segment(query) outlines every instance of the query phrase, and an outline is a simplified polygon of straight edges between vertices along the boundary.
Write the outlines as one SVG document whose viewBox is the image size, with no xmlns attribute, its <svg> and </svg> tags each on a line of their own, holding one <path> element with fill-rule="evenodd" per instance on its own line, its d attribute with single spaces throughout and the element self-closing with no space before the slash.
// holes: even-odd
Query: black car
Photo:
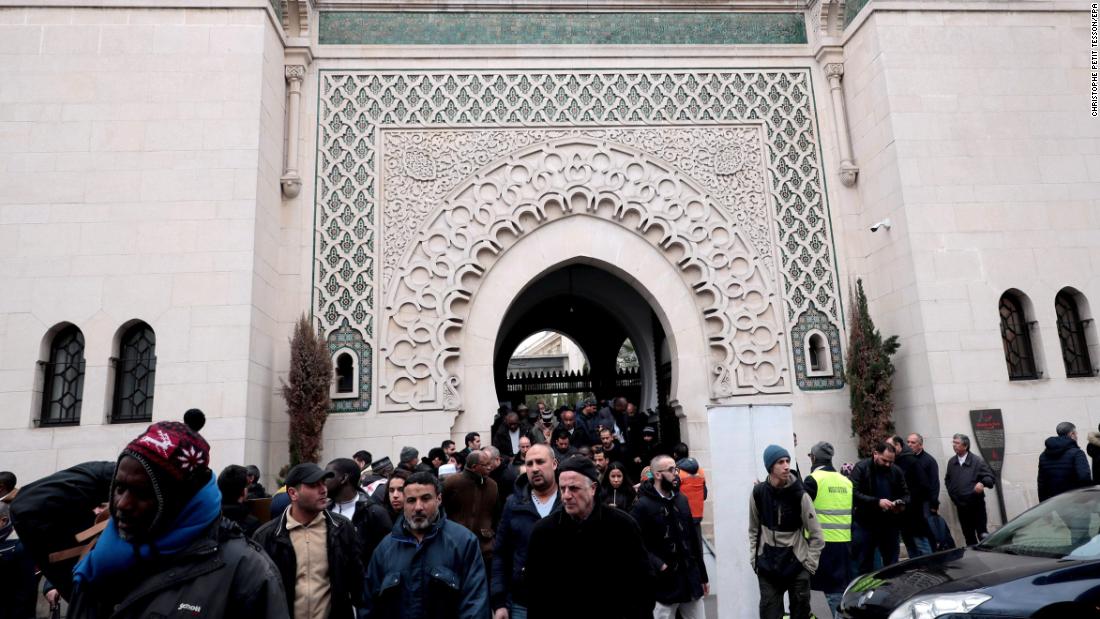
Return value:
<svg viewBox="0 0 1100 619">
<path fill-rule="evenodd" d="M 993 618 L 1088 619 L 1100 617 L 1100 487 L 1091 487 L 1060 494 L 1025 512 L 975 546 L 945 551 L 906 561 L 860 577 L 853 581 L 845 592 L 840 607 L 841 615 L 849 619 L 965 619 L 973 617 Z"/>
</svg>

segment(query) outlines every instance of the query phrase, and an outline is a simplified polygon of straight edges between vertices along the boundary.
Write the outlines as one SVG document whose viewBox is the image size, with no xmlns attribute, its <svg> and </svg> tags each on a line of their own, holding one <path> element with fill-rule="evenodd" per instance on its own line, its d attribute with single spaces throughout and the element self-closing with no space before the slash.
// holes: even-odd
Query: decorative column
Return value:
<svg viewBox="0 0 1100 619">
<path fill-rule="evenodd" d="M 284 196 L 288 198 L 294 198 L 298 196 L 301 188 L 301 180 L 298 170 L 298 155 L 300 123 L 299 123 L 301 88 L 306 69 L 305 65 L 285 65 L 285 77 L 288 87 L 287 114 L 288 118 L 286 156 L 283 174 L 281 178 L 281 185 Z"/>
<path fill-rule="evenodd" d="M 853 160 L 852 148 L 842 85 L 842 77 L 844 73 L 844 63 L 827 63 L 825 67 L 825 73 L 829 82 L 833 106 L 834 120 L 836 128 L 841 160 L 840 169 L 841 182 L 848 187 L 855 186 L 859 170 Z"/>
</svg>

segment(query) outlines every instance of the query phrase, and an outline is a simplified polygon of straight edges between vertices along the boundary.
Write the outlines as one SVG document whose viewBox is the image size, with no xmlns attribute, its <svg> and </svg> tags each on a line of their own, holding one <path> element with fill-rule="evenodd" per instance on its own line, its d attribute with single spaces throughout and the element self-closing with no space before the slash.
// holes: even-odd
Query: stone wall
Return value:
<svg viewBox="0 0 1100 619">
<path fill-rule="evenodd" d="M 971 433 L 968 410 L 1000 407 L 1004 413 L 1007 441 L 1003 484 L 1009 518 L 1038 501 L 1035 489 L 1037 456 L 1059 420 L 1076 422 L 1083 436 L 1100 422 L 1100 378 L 1066 378 L 1055 326 L 1054 297 L 1062 287 L 1071 286 L 1095 303 L 1100 296 L 1100 203 L 1100 124 L 1089 116 L 1087 7 L 1064 8 L 1046 3 L 1025 12 L 976 11 L 950 5 L 929 10 L 876 10 L 852 23 L 846 48 L 848 96 L 857 158 L 865 171 L 860 181 L 860 204 L 844 210 L 845 246 L 854 271 L 863 275 L 875 317 L 884 332 L 901 334 L 903 347 L 898 362 L 899 431 L 924 431 L 931 451 L 943 463 L 953 432 Z M 998 301 L 1006 289 L 1025 292 L 1034 307 L 1032 335 L 1043 374 L 1039 380 L 1009 381 L 1000 335 Z M 868 233 L 868 225 L 886 216 L 893 219 L 893 230 Z"/>
<path fill-rule="evenodd" d="M 272 322 L 263 320 L 276 297 L 261 284 L 278 253 L 278 161 L 281 157 L 281 46 L 266 2 L 249 9 L 0 8 L 0 83 L 0 290 L 0 469 L 12 470 L 25 481 L 84 460 L 115 457 L 120 447 L 142 429 L 143 424 L 108 424 L 112 390 L 110 359 L 116 353 L 119 327 L 136 318 L 151 324 L 157 337 L 154 419 L 177 419 L 193 405 L 206 411 L 215 466 L 260 456 L 264 448 L 244 442 L 265 440 L 259 424 L 245 421 L 263 418 L 270 386 Z M 38 366 L 50 329 L 65 322 L 79 326 L 86 340 L 86 369 L 80 427 L 34 428 L 42 380 Z"/>
</svg>

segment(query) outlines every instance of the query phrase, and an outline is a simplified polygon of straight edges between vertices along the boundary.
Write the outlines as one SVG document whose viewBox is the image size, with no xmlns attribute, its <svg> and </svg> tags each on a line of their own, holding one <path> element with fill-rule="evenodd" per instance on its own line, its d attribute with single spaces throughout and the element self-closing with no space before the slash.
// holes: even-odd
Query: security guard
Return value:
<svg viewBox="0 0 1100 619">
<path fill-rule="evenodd" d="M 804 485 L 808 494 L 813 500 L 826 543 L 816 572 L 811 579 L 811 589 L 824 592 L 834 617 L 838 617 L 838 608 L 845 588 L 851 579 L 851 564 L 849 557 L 851 534 L 853 495 L 851 481 L 834 468 L 832 462 L 834 448 L 829 442 L 819 442 L 812 447 L 809 455 L 811 460 L 811 472 L 806 478 Z"/>
</svg>

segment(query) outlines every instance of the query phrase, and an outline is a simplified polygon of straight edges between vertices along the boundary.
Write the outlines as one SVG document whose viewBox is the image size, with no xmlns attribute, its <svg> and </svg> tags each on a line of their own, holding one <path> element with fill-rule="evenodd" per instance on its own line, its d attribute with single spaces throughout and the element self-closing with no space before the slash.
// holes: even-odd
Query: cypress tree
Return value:
<svg viewBox="0 0 1100 619">
<path fill-rule="evenodd" d="M 854 435 L 858 437 L 858 449 L 861 457 L 869 457 L 875 444 L 894 434 L 892 387 L 892 379 L 895 369 L 890 358 L 901 347 L 896 335 L 884 339 L 871 320 L 861 278 L 858 278 L 854 296 L 850 301 L 849 339 L 846 376 L 849 385 L 852 416 L 851 426 Z"/>
<path fill-rule="evenodd" d="M 291 352 L 289 373 L 286 381 L 282 381 L 282 393 L 290 420 L 289 432 L 290 466 L 303 462 L 317 462 L 321 455 L 323 429 L 331 403 L 329 394 L 333 375 L 332 361 L 325 344 L 314 329 L 306 316 L 302 315 L 296 325 L 290 342 Z"/>
</svg>

